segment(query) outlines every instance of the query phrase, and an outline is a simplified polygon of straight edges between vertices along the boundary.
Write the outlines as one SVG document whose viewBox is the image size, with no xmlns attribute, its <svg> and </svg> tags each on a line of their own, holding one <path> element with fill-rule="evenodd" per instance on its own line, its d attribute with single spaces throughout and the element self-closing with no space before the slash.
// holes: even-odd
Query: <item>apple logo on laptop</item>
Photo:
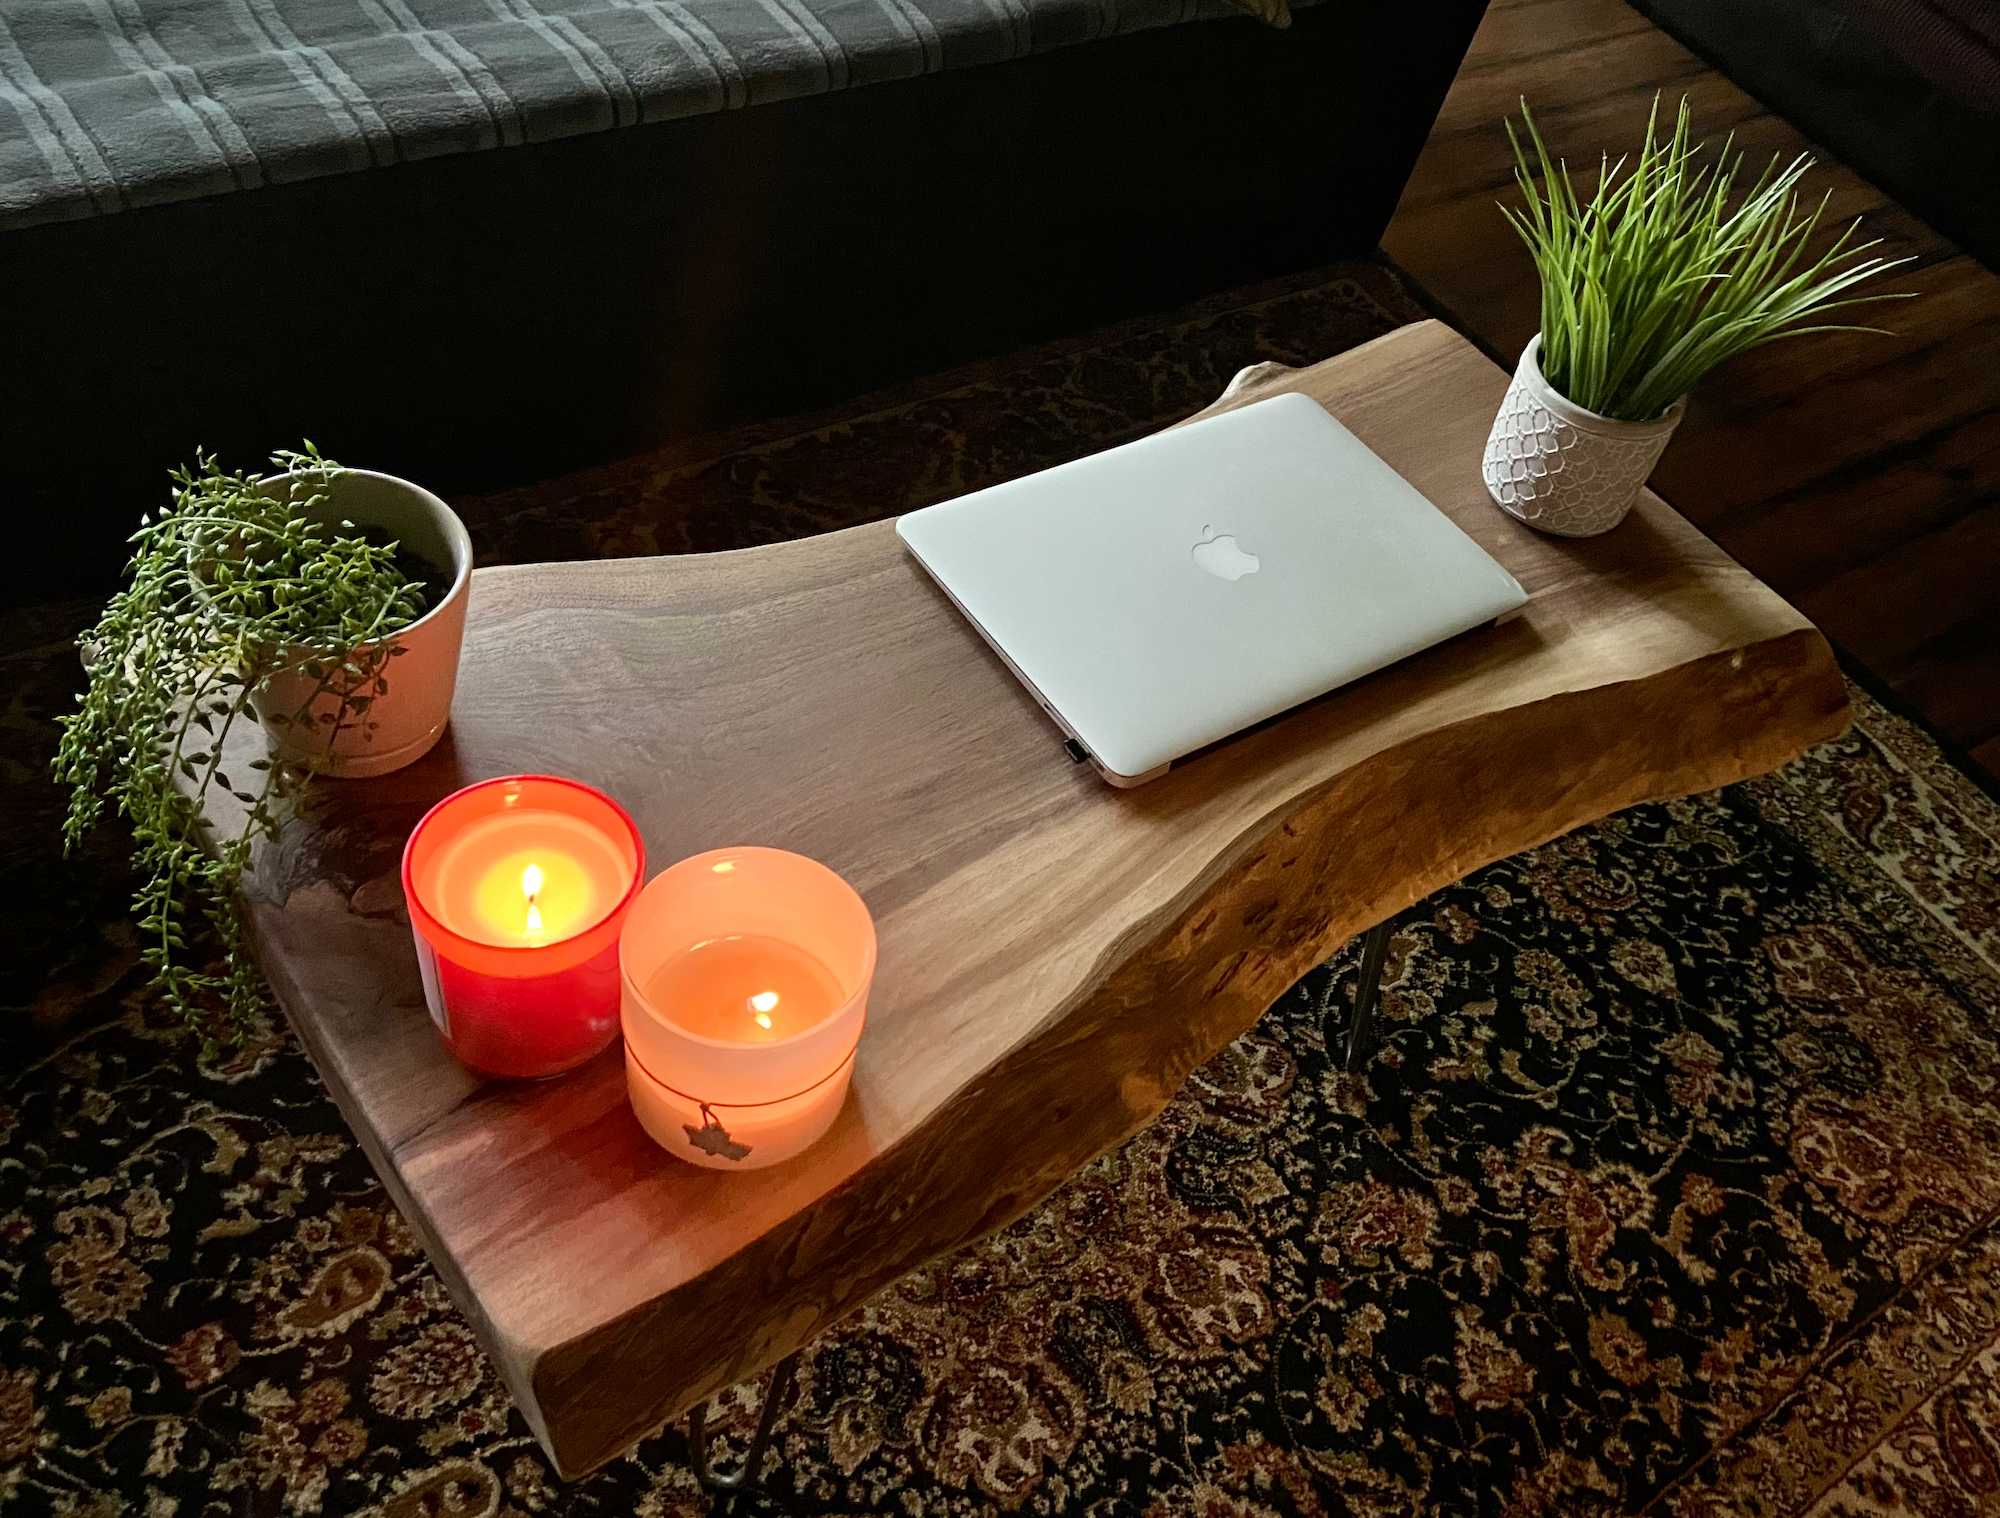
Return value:
<svg viewBox="0 0 2000 1518">
<path fill-rule="evenodd" d="M 1204 526 L 1202 539 L 1192 548 L 1192 557 L 1199 568 L 1221 579 L 1232 582 L 1260 570 L 1259 556 L 1243 551 L 1233 534 L 1215 535 L 1211 526 Z"/>
</svg>

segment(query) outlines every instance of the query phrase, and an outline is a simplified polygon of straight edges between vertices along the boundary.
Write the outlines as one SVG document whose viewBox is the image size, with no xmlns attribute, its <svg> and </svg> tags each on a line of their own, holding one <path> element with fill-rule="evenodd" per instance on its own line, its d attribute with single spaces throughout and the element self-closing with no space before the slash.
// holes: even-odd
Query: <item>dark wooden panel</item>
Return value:
<svg viewBox="0 0 2000 1518">
<path fill-rule="evenodd" d="M 1936 639 L 1912 651 L 1913 655 L 1888 661 L 1889 672 L 1898 673 L 1907 698 L 1933 714 L 1938 725 L 1973 725 L 2000 704 L 2000 622 L 1984 616 L 1967 625 L 1950 626 Z M 1973 752 L 1991 771 L 2000 776 L 2000 738 Z M 1995 573 L 1991 551 L 1986 558 L 1986 573 Z"/>
<path fill-rule="evenodd" d="M 1866 493 L 1849 488 L 1846 471 L 1837 470 L 1802 487 L 1744 507 L 1731 525 L 1734 550 L 1748 562 L 1784 563 L 1799 595 L 1808 594 L 1843 574 L 1981 511 L 2000 494 L 2000 414 L 1987 410 L 1925 436 L 1908 447 L 1863 460 L 1856 466 L 1870 477 Z"/>
</svg>

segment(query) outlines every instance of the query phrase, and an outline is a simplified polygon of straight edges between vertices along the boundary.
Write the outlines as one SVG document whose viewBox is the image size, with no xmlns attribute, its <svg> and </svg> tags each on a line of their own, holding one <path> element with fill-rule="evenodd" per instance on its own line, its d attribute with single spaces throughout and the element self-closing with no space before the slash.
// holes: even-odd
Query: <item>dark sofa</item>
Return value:
<svg viewBox="0 0 2000 1518">
<path fill-rule="evenodd" d="M 533 13 L 566 39 L 602 10 L 646 46 L 552 49 L 562 69 L 537 56 L 514 113 L 405 47 L 371 80 L 361 53 L 269 35 L 227 67 L 157 63 L 196 44 L 175 32 L 94 94 L 76 88 L 61 137 L 59 81 L 45 77 L 0 142 L 5 184 L 0 270 L 13 361 L 0 369 L 9 600 L 103 589 L 116 574 L 125 533 L 198 443 L 243 466 L 306 436 L 340 459 L 411 475 L 449 494 L 489 489 L 576 468 L 700 429 L 801 410 L 936 369 L 1373 247 L 1483 9 L 1483 0 L 1316 4 L 1281 31 L 1202 0 L 623 0 L 543 0 Z M 784 22 L 722 48 L 686 40 L 747 12 Z M 188 112 L 237 121 L 237 134 L 204 160 Z M 240 14 L 335 8 L 347 0 L 285 0 Z M 55 151 L 96 141 L 101 174 Z M 222 5 L 178 0 L 164 8 L 184 19 Z M 435 51 L 450 29 L 413 26 Z M 622 68 L 614 90 L 594 57 Z"/>
</svg>

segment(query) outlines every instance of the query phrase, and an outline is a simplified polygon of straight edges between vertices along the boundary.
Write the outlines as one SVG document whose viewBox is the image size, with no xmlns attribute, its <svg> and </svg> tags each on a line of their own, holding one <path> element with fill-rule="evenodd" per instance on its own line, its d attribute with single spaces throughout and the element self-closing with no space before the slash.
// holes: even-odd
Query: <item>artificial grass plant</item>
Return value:
<svg viewBox="0 0 2000 1518">
<path fill-rule="evenodd" d="M 1832 330 L 1882 330 L 1814 319 L 1895 294 L 1846 296 L 1856 284 L 1902 261 L 1863 256 L 1876 242 L 1854 244 L 1858 219 L 1818 253 L 1811 250 L 1829 197 L 1802 209 L 1797 186 L 1815 160 L 1802 153 L 1781 170 L 1777 156 L 1739 196 L 1744 156 L 1729 139 L 1709 163 L 1692 135 L 1690 106 L 1683 97 L 1671 137 L 1660 137 L 1656 95 L 1642 148 L 1629 159 L 1603 160 L 1591 198 L 1581 199 L 1565 163 L 1553 163 L 1524 99 L 1520 105 L 1535 164 L 1510 120 L 1506 123 L 1526 208 L 1501 208 L 1534 256 L 1542 286 L 1540 367 L 1544 378 L 1570 401 L 1606 417 L 1637 422 L 1657 419 L 1714 367 L 1736 354 L 1782 337 Z"/>
</svg>

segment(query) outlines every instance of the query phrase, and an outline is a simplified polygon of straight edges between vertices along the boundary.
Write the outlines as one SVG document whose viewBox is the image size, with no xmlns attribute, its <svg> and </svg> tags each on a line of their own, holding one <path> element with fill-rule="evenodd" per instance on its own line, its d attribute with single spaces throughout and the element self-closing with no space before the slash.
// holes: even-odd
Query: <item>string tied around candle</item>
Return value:
<svg viewBox="0 0 2000 1518">
<path fill-rule="evenodd" d="M 734 1161 L 745 1159 L 754 1147 L 737 1142 L 716 1116 L 714 1108 L 743 1111 L 778 1105 L 805 1096 L 839 1076 L 855 1059 L 859 1044 L 827 1075 L 788 1095 L 753 1103 L 712 1103 L 682 1091 L 659 1079 L 627 1044 L 628 1055 L 644 1074 L 663 1090 L 697 1106 L 703 1125 L 699 1128 L 686 1123 L 681 1125 L 691 1144 L 707 1153 Z"/>
</svg>

